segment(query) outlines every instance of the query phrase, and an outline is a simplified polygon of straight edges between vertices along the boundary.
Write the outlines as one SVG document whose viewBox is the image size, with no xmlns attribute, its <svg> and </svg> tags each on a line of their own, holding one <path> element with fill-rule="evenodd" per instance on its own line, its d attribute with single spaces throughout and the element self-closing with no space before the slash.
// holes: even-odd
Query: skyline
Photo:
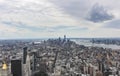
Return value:
<svg viewBox="0 0 120 76">
<path fill-rule="evenodd" d="M 107 37 L 112 37 L 112 38 L 116 37 L 120 37 L 120 13 L 120 1 L 112 0 L 100 0 L 102 1 L 96 0 L 60 0 L 62 1 L 56 0 L 0 0 L 0 15 L 1 13 L 0 20 L 0 39 L 11 39 L 30 38 L 51 38 L 62 37 L 65 35 L 70 38 L 76 38 L 74 37 L 81 38 L 79 37 L 86 38 L 95 38 L 102 37 L 100 38 Z"/>
</svg>

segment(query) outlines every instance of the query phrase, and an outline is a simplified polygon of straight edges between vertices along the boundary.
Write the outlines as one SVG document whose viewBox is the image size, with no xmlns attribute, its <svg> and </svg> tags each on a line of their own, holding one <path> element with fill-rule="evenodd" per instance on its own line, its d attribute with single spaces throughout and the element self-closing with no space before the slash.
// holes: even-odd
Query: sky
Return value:
<svg viewBox="0 0 120 76">
<path fill-rule="evenodd" d="M 120 37 L 120 0 L 0 0 L 0 39 L 7 39 L 26 38 L 49 38 L 62 37 L 65 35 L 68 37 L 86 38 L 97 37 Z"/>
</svg>

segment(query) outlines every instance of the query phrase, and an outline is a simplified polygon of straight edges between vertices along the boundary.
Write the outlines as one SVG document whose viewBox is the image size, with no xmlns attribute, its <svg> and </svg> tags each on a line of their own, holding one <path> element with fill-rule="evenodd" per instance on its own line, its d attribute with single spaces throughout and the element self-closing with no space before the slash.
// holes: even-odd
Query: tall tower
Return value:
<svg viewBox="0 0 120 76">
<path fill-rule="evenodd" d="M 26 64 L 27 52 L 27 47 L 24 47 L 23 50 L 23 64 Z"/>
<path fill-rule="evenodd" d="M 63 39 L 65 43 L 66 41 L 66 35 L 64 35 L 64 39 Z"/>
<path fill-rule="evenodd" d="M 66 39 L 66 35 L 64 35 L 64 39 Z"/>
<path fill-rule="evenodd" d="M 9 69 L 10 70 L 9 68 L 9 64 L 7 64 L 6 60 L 3 60 L 2 62 L 2 66 L 0 68 L 0 76 L 8 76 L 10 73 Z"/>
<path fill-rule="evenodd" d="M 22 67 L 21 60 L 11 60 L 11 72 L 13 76 L 22 76 Z"/>
<path fill-rule="evenodd" d="M 101 61 L 98 62 L 99 66 L 99 71 L 104 72 L 105 68 L 104 70 L 104 63 Z"/>
<path fill-rule="evenodd" d="M 31 70 L 30 57 L 26 46 L 24 49 L 23 47 L 23 58 L 22 71 L 22 76 L 31 76 Z"/>
</svg>

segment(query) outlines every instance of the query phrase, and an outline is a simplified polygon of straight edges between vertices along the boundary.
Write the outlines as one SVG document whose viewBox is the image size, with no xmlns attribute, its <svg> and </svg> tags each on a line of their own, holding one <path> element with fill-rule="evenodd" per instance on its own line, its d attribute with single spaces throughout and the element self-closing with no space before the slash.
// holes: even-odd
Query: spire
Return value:
<svg viewBox="0 0 120 76">
<path fill-rule="evenodd" d="M 7 70 L 7 68 L 8 68 L 6 63 L 3 63 L 2 68 L 3 70 Z"/>
</svg>

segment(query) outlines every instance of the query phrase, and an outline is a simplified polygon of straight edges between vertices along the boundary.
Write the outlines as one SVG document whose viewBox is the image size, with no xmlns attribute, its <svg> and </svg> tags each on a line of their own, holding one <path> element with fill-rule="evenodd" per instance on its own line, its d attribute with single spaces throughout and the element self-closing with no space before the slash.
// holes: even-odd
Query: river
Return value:
<svg viewBox="0 0 120 76">
<path fill-rule="evenodd" d="M 108 44 L 110 45 L 104 44 L 98 44 L 94 43 L 93 45 L 92 41 L 91 43 L 89 39 L 71 39 L 71 41 L 73 41 L 80 45 L 88 46 L 91 47 L 89 46 L 101 47 L 106 48 L 110 48 L 114 50 L 116 50 L 120 49 L 120 46 L 118 45 Z"/>
</svg>

